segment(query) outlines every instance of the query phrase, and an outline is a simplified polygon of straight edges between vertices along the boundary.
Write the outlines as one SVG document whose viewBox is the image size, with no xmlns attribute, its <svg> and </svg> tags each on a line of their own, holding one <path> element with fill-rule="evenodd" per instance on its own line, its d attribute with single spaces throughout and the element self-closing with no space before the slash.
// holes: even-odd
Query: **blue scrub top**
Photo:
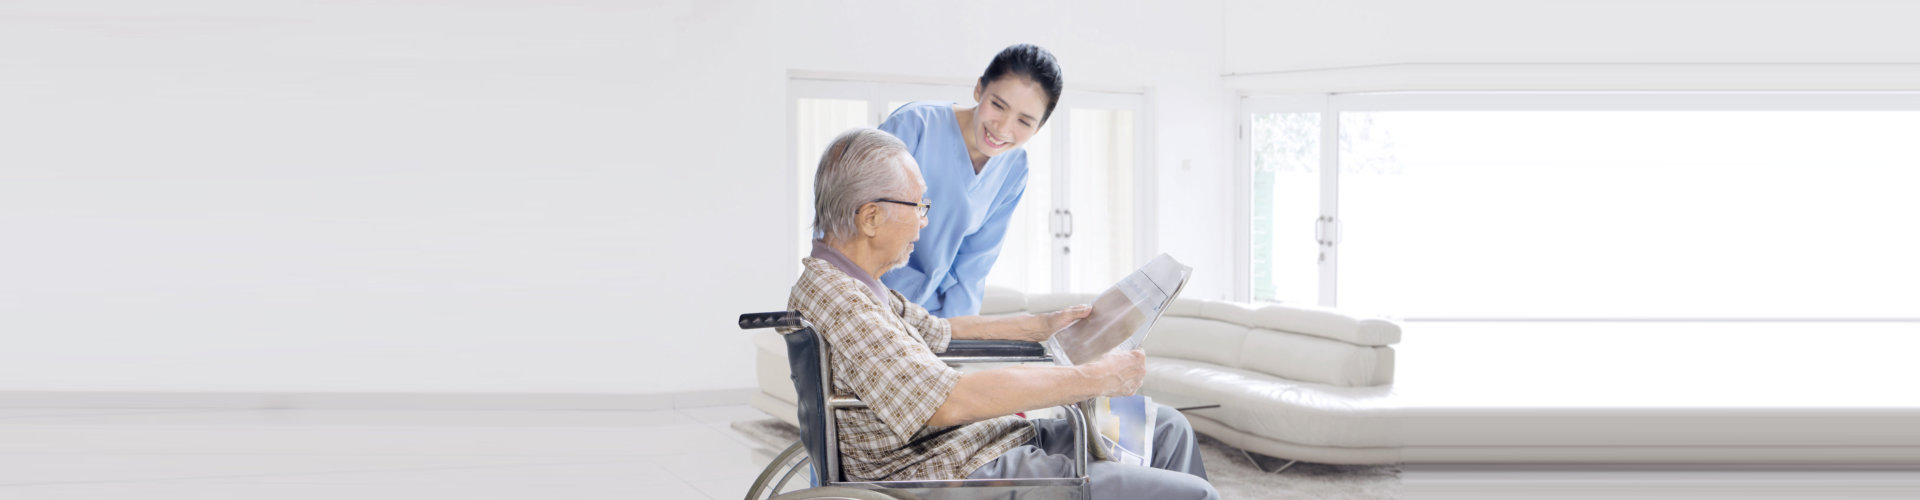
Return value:
<svg viewBox="0 0 1920 500">
<path fill-rule="evenodd" d="M 926 196 L 933 206 L 907 265 L 884 274 L 881 282 L 939 317 L 975 316 L 980 309 L 986 276 L 997 258 L 1010 220 L 1026 186 L 1028 171 L 1025 149 L 1019 147 L 991 158 L 976 175 L 951 102 L 921 101 L 903 105 L 879 127 L 901 139 L 918 163 L 928 188 Z"/>
</svg>

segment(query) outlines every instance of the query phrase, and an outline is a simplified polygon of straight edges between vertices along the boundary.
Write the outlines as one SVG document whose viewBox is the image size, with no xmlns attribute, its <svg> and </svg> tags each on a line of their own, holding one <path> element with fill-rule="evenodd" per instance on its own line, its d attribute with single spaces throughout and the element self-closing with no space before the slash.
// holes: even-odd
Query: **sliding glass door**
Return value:
<svg viewBox="0 0 1920 500">
<path fill-rule="evenodd" d="M 1920 279 L 1920 242 L 1911 228 L 1920 226 L 1920 154 L 1902 140 L 1920 129 L 1920 100 L 1909 94 L 1851 94 L 1405 94 L 1320 97 L 1322 119 L 1254 99 L 1247 108 L 1252 245 L 1248 296 L 1260 300 L 1303 300 L 1309 264 L 1320 279 L 1316 302 L 1360 309 L 1390 311 L 1421 319 L 1807 320 L 1916 318 L 1914 280 Z M 1311 141 L 1336 127 L 1337 147 Z M 1314 148 L 1324 170 L 1306 174 Z M 1315 212 L 1302 197 L 1320 202 Z"/>
</svg>

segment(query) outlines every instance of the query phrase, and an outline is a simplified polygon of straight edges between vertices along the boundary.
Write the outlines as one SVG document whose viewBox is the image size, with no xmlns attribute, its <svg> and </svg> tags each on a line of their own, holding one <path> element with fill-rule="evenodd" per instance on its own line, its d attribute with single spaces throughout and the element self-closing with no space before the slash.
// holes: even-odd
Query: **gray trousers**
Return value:
<svg viewBox="0 0 1920 500">
<path fill-rule="evenodd" d="M 1093 499 L 1219 499 L 1218 492 L 1206 481 L 1206 474 L 1191 425 L 1181 413 L 1169 407 L 1158 406 L 1151 467 L 1094 460 L 1088 466 Z M 1034 419 L 1036 437 L 1025 445 L 1013 449 L 972 473 L 968 479 L 1072 477 L 1075 427 L 1066 419 Z"/>
</svg>

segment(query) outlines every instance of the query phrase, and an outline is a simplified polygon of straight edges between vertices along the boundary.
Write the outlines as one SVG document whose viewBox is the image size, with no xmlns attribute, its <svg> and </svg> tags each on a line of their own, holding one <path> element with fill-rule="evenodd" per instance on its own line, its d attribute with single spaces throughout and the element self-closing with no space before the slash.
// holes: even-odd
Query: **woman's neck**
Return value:
<svg viewBox="0 0 1920 500">
<path fill-rule="evenodd" d="M 978 139 L 974 132 L 980 127 L 974 122 L 976 106 L 963 108 L 956 104 L 953 108 L 954 114 L 975 173 L 980 173 L 991 157 L 981 152 L 982 147 L 976 143 Z"/>
</svg>

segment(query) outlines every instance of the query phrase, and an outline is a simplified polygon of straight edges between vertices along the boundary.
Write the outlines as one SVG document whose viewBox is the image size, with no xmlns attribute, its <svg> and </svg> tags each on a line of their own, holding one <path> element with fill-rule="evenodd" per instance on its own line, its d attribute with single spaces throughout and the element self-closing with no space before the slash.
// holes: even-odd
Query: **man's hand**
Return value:
<svg viewBox="0 0 1920 500">
<path fill-rule="evenodd" d="M 1130 396 L 1137 392 L 1144 379 L 1144 351 L 1137 349 L 1110 352 L 1099 360 L 1082 366 L 1098 379 L 1100 396 L 1113 397 Z"/>
<path fill-rule="evenodd" d="M 1091 306 L 1083 304 L 1073 306 L 1057 311 L 1036 315 L 1042 322 L 1042 331 L 1036 333 L 1035 341 L 1045 341 L 1054 333 L 1059 331 L 1076 322 L 1089 316 L 1092 310 Z"/>
</svg>

